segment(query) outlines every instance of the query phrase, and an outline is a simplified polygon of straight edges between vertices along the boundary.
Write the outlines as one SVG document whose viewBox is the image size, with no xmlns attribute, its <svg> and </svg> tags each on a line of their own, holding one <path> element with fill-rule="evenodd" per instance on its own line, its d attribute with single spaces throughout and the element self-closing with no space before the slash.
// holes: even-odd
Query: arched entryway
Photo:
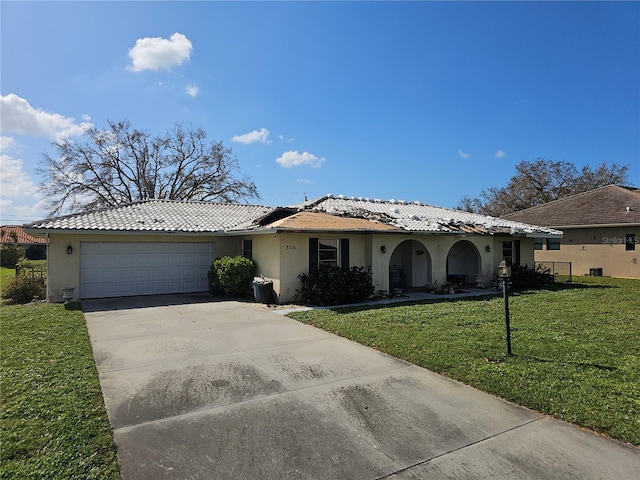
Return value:
<svg viewBox="0 0 640 480">
<path fill-rule="evenodd" d="M 461 240 L 454 244 L 449 251 L 447 258 L 447 282 L 470 284 L 475 282 L 475 275 L 482 272 L 480 255 L 475 245 L 467 240 Z"/>
<path fill-rule="evenodd" d="M 390 258 L 389 269 L 389 285 L 391 290 L 399 288 L 403 289 L 419 287 L 423 287 L 430 282 L 431 276 L 431 258 L 429 253 L 425 246 L 420 242 L 415 240 L 405 240 L 395 248 Z"/>
</svg>

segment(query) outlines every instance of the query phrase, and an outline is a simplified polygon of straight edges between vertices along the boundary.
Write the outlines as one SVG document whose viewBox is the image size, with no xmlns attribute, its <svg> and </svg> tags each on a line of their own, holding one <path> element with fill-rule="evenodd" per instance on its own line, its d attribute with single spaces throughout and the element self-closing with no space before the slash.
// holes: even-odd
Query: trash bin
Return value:
<svg viewBox="0 0 640 480">
<path fill-rule="evenodd" d="M 261 303 L 270 304 L 274 303 L 273 281 L 268 281 L 263 283 L 259 284 L 259 288 Z"/>
<path fill-rule="evenodd" d="M 254 277 L 254 281 L 252 283 L 254 295 L 255 302 L 259 303 L 272 304 L 274 296 L 273 287 L 273 282 L 265 279 L 261 277 Z"/>
<path fill-rule="evenodd" d="M 260 284 L 262 280 L 258 277 L 254 278 L 254 279 L 251 284 L 253 289 L 254 297 L 255 302 L 260 303 L 261 303 L 261 299 L 259 285 Z"/>
</svg>

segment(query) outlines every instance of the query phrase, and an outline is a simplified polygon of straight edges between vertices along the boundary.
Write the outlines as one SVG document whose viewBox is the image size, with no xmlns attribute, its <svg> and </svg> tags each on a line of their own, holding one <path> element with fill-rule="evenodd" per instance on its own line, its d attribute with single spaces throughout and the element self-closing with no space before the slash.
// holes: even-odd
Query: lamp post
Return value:
<svg viewBox="0 0 640 480">
<path fill-rule="evenodd" d="M 505 258 L 498 265 L 498 277 L 501 283 L 504 301 L 505 315 L 506 340 L 507 348 L 507 356 L 512 356 L 511 347 L 510 324 L 509 311 L 508 294 L 507 289 L 508 283 L 511 276 L 511 267 L 507 265 Z"/>
</svg>

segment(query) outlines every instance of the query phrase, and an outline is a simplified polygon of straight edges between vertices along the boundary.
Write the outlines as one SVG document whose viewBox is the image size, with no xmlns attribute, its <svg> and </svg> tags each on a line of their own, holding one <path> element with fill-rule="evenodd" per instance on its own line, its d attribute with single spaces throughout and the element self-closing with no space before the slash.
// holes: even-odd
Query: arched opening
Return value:
<svg viewBox="0 0 640 480">
<path fill-rule="evenodd" d="M 429 283 L 431 278 L 431 258 L 429 253 L 425 246 L 420 242 L 415 240 L 405 240 L 395 248 L 390 258 L 389 269 L 389 284 L 390 290 L 423 287 Z"/>
<path fill-rule="evenodd" d="M 475 245 L 467 240 L 461 240 L 454 244 L 449 251 L 447 258 L 447 281 L 455 283 L 471 284 L 475 282 L 475 275 L 481 272 L 481 261 L 479 253 Z"/>
</svg>

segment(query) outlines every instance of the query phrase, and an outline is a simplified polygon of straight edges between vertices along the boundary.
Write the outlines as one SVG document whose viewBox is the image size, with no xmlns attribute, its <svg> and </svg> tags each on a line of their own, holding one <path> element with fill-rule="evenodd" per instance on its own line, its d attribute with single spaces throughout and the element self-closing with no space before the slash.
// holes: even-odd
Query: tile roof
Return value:
<svg viewBox="0 0 640 480">
<path fill-rule="evenodd" d="M 611 185 L 575 195 L 507 215 L 504 217 L 511 220 L 534 223 L 538 225 L 561 227 L 572 226 L 630 224 L 640 225 L 640 189 Z"/>
<path fill-rule="evenodd" d="M 25 228 L 37 230 L 121 231 L 160 232 L 223 232 L 241 223 L 251 221 L 271 211 L 270 207 L 241 204 L 160 200 L 147 200 L 89 212 L 47 219 L 27 224 Z"/>
<path fill-rule="evenodd" d="M 561 236 L 562 232 L 525 223 L 423 204 L 419 202 L 409 202 L 390 200 L 385 201 L 360 198 L 328 195 L 312 202 L 306 202 L 303 207 L 317 211 L 348 217 L 364 218 L 381 222 L 400 228 L 405 231 L 418 232 L 465 234 L 499 234 L 522 235 L 540 235 Z"/>
<path fill-rule="evenodd" d="M 562 236 L 559 231 L 523 223 L 422 204 L 418 202 L 386 201 L 327 196 L 289 208 L 278 208 L 241 204 L 160 200 L 147 200 L 96 211 L 41 220 L 24 226 L 33 232 L 53 230 L 95 232 L 156 232 L 160 233 L 179 232 L 199 233 L 252 232 L 276 230 L 303 231 L 402 231 L 441 234 L 517 235 Z"/>
<path fill-rule="evenodd" d="M 0 233 L 2 233 L 0 240 L 1 243 L 14 243 L 14 239 L 10 236 L 11 232 L 15 232 L 17 236 L 17 244 L 22 245 L 34 245 L 38 244 L 47 245 L 47 240 L 43 237 L 35 237 L 25 232 L 21 226 L 6 225 L 0 227 Z"/>
</svg>

